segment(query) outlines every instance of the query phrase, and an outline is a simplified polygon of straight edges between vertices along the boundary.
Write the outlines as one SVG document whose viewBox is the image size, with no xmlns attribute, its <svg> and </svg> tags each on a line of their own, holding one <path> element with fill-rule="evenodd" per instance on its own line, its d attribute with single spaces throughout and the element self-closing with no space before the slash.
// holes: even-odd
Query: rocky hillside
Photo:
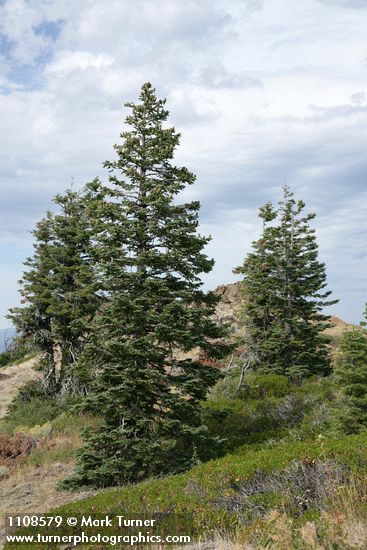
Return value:
<svg viewBox="0 0 367 550">
<path fill-rule="evenodd" d="M 240 330 L 238 320 L 238 316 L 242 307 L 244 299 L 243 293 L 241 287 L 241 282 L 237 282 L 231 284 L 218 286 L 213 292 L 222 298 L 217 307 L 215 317 L 218 322 L 228 323 L 232 325 L 235 332 Z M 351 325 L 335 316 L 331 316 L 331 322 L 333 326 L 324 332 L 333 339 L 334 346 L 336 345 L 344 329 Z"/>
</svg>

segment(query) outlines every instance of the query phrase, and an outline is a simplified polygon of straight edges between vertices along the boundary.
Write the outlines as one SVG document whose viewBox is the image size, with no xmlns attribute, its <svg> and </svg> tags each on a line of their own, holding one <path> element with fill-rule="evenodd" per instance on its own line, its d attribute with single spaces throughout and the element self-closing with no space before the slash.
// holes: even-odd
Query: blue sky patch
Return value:
<svg viewBox="0 0 367 550">
<path fill-rule="evenodd" d="M 45 21 L 36 27 L 34 29 L 35 34 L 50 37 L 54 41 L 57 39 L 61 31 L 64 21 L 62 20 L 58 20 L 56 21 Z"/>
</svg>

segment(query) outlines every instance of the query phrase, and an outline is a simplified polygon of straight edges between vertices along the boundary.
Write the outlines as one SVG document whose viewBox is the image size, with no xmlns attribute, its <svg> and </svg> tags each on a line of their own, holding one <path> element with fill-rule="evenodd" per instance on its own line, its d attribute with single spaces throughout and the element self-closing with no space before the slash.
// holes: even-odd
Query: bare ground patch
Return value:
<svg viewBox="0 0 367 550">
<path fill-rule="evenodd" d="M 37 361 L 37 356 L 19 364 L 1 367 L 0 372 L 0 418 L 4 417 L 7 411 L 9 405 L 18 392 L 19 389 L 28 382 L 37 378 L 41 375 L 33 369 Z"/>
</svg>

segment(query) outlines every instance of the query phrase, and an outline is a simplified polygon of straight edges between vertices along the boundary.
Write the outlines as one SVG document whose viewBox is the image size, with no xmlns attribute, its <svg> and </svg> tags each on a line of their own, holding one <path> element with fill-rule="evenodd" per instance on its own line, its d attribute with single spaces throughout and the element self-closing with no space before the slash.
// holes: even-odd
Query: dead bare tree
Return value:
<svg viewBox="0 0 367 550">
<path fill-rule="evenodd" d="M 252 367 L 253 367 L 257 359 L 257 355 L 253 352 L 249 351 L 245 351 L 241 356 L 241 359 L 243 359 L 240 376 L 239 382 L 234 395 L 238 395 L 242 387 L 244 378 L 247 371 Z"/>
</svg>

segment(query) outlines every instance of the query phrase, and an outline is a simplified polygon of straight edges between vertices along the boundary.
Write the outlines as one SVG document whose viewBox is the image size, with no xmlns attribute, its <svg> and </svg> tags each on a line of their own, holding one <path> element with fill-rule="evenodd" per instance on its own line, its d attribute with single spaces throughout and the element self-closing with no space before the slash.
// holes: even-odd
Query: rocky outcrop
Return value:
<svg viewBox="0 0 367 550">
<path fill-rule="evenodd" d="M 237 319 L 244 301 L 242 286 L 241 282 L 237 282 L 231 284 L 218 286 L 213 293 L 220 297 L 220 301 L 216 307 L 215 318 L 218 322 L 224 323 L 237 324 Z"/>
<path fill-rule="evenodd" d="M 231 284 L 218 286 L 213 292 L 221 298 L 221 299 L 216 308 L 215 318 L 218 322 L 229 323 L 233 328 L 234 332 L 241 330 L 239 323 L 239 317 L 245 298 L 241 282 L 237 282 Z M 333 342 L 332 343 L 333 347 L 337 347 L 340 337 L 345 329 L 352 326 L 339 318 L 331 315 L 330 322 L 332 326 L 328 329 L 326 329 L 325 334 L 332 338 Z"/>
</svg>

